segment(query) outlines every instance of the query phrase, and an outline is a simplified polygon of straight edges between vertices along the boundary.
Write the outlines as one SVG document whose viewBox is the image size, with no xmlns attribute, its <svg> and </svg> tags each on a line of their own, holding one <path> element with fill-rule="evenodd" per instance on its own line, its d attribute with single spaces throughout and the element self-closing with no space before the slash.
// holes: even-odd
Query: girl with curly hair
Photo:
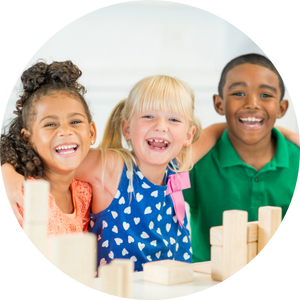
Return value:
<svg viewBox="0 0 300 300">
<path fill-rule="evenodd" d="M 1 164 L 11 165 L 16 171 L 27 179 L 46 179 L 50 184 L 50 193 L 48 201 L 48 215 L 47 234 L 53 234 L 75 232 L 81 232 L 87 229 L 89 211 L 92 193 L 90 185 L 86 182 L 78 181 L 74 179 L 76 169 L 87 155 L 91 145 L 96 139 L 96 129 L 87 104 L 84 98 L 85 88 L 77 82 L 82 73 L 77 66 L 70 61 L 49 63 L 39 62 L 23 72 L 21 79 L 23 87 L 23 92 L 16 104 L 16 116 L 9 125 L 8 130 L 1 135 Z M 15 214 L 23 216 L 23 208 L 17 204 L 18 213 L 15 208 Z"/>
</svg>

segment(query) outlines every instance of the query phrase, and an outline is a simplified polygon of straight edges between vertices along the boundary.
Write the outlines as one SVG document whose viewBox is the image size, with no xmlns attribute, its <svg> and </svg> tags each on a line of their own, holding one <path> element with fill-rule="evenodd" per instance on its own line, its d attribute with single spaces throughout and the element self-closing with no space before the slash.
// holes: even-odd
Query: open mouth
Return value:
<svg viewBox="0 0 300 300">
<path fill-rule="evenodd" d="M 262 126 L 265 122 L 265 120 L 260 118 L 252 117 L 249 117 L 245 118 L 240 118 L 238 119 L 241 124 L 247 127 L 252 128 L 258 128 Z"/>
<path fill-rule="evenodd" d="M 68 145 L 61 145 L 56 147 L 55 150 L 58 154 L 65 155 L 66 155 L 70 154 L 75 153 L 79 146 L 75 144 L 70 144 Z"/>
<path fill-rule="evenodd" d="M 168 147 L 170 143 L 168 141 L 164 140 L 152 139 L 148 139 L 147 142 L 150 147 L 158 149 L 164 149 Z"/>
</svg>

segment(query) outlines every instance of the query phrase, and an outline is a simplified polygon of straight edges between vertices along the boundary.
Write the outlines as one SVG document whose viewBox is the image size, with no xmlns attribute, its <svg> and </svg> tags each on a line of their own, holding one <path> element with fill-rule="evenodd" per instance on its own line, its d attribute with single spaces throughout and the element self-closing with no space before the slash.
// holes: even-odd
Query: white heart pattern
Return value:
<svg viewBox="0 0 300 300">
<path fill-rule="evenodd" d="M 144 212 L 144 214 L 148 214 L 152 213 L 151 207 L 150 206 L 146 208 Z"/>
<path fill-rule="evenodd" d="M 108 225 L 106 221 L 104 220 L 103 219 L 102 225 L 102 229 L 106 228 Z"/>
<path fill-rule="evenodd" d="M 154 223 L 151 221 L 149 224 L 149 228 L 151 231 L 154 227 Z"/>
<path fill-rule="evenodd" d="M 107 240 L 102 243 L 102 247 L 108 247 L 109 243 L 109 241 Z"/>
<path fill-rule="evenodd" d="M 171 227 L 171 225 L 172 224 L 168 223 L 167 222 L 166 227 L 167 232 L 169 232 Z"/>
<path fill-rule="evenodd" d="M 187 260 L 191 257 L 190 256 L 187 252 L 183 254 L 185 255 L 183 256 L 185 260 Z"/>
<path fill-rule="evenodd" d="M 134 242 L 134 238 L 130 236 L 128 236 L 128 242 L 129 244 L 133 242 Z"/>
<path fill-rule="evenodd" d="M 131 226 L 130 225 L 129 223 L 123 222 L 123 227 L 125 230 L 129 230 L 127 229 Z"/>
<path fill-rule="evenodd" d="M 130 179 L 132 176 L 132 171 L 127 170 L 126 173 L 127 178 Z"/>
<path fill-rule="evenodd" d="M 118 213 L 114 211 L 111 211 L 111 213 L 114 219 L 116 219 L 118 215 Z"/>
<path fill-rule="evenodd" d="M 161 231 L 159 227 L 157 230 L 157 234 L 158 232 L 161 236 Z"/>
<path fill-rule="evenodd" d="M 144 182 L 143 181 L 142 187 L 145 189 L 149 189 L 151 187 L 148 185 Z"/>
<path fill-rule="evenodd" d="M 161 206 L 161 203 L 159 203 L 155 205 L 158 210 L 160 210 Z"/>
<path fill-rule="evenodd" d="M 150 261 L 152 261 L 151 256 L 150 254 L 148 257 L 147 255 L 147 259 Z"/>
<path fill-rule="evenodd" d="M 129 205 L 124 211 L 124 213 L 129 214 L 131 213 L 131 208 Z"/>
<path fill-rule="evenodd" d="M 178 220 L 176 215 L 174 217 L 173 215 L 173 220 L 176 224 Z"/>
<path fill-rule="evenodd" d="M 111 250 L 109 254 L 108 253 L 109 258 L 114 259 L 114 254 Z"/>
<path fill-rule="evenodd" d="M 120 191 L 118 189 L 114 198 L 118 199 L 120 196 Z"/>
<path fill-rule="evenodd" d="M 183 239 L 184 244 L 185 243 L 188 243 L 188 239 L 186 235 Z"/>
<path fill-rule="evenodd" d="M 176 251 L 178 251 L 179 247 L 179 245 L 180 244 L 176 243 Z"/>
<path fill-rule="evenodd" d="M 138 246 L 140 250 L 141 252 L 145 246 L 145 244 L 138 242 Z"/>
<path fill-rule="evenodd" d="M 136 173 L 142 181 L 143 177 L 144 178 L 143 174 L 139 171 L 136 172 Z"/>
<path fill-rule="evenodd" d="M 115 241 L 117 245 L 119 245 L 124 242 L 123 241 L 121 238 L 115 238 Z"/>
<path fill-rule="evenodd" d="M 170 242 L 172 246 L 175 242 L 176 242 L 174 238 L 170 237 Z"/>
<path fill-rule="evenodd" d="M 158 221 L 162 220 L 162 216 L 159 214 L 157 218 Z"/>
<path fill-rule="evenodd" d="M 149 235 L 145 232 L 143 231 L 141 235 L 141 238 L 145 239 L 149 238 Z"/>
<path fill-rule="evenodd" d="M 168 257 L 171 257 L 172 256 L 172 252 L 169 250 L 167 254 Z"/>
<path fill-rule="evenodd" d="M 105 258 L 102 258 L 100 261 L 100 266 L 107 264 L 107 260 L 106 262 Z"/>
<path fill-rule="evenodd" d="M 171 215 L 172 213 L 172 209 L 173 208 L 169 207 L 166 212 L 166 214 Z"/>
<path fill-rule="evenodd" d="M 181 234 L 182 233 L 178 230 L 177 236 L 180 236 Z"/>
<path fill-rule="evenodd" d="M 124 256 L 129 253 L 125 248 L 122 250 L 122 255 Z"/>
<path fill-rule="evenodd" d="M 157 191 L 153 191 L 151 194 L 151 196 L 156 197 L 158 196 L 158 191 L 156 190 Z"/>
<path fill-rule="evenodd" d="M 140 222 L 140 218 L 134 218 L 134 221 L 136 225 Z"/>
<path fill-rule="evenodd" d="M 158 259 L 160 258 L 161 252 L 160 250 L 159 252 L 158 252 L 155 254 Z"/>
<path fill-rule="evenodd" d="M 121 197 L 119 201 L 120 206 L 121 204 L 125 204 L 125 200 L 124 197 Z"/>
<path fill-rule="evenodd" d="M 114 227 L 112 229 L 113 232 L 118 233 L 118 229 L 116 225 L 114 225 Z"/>
<path fill-rule="evenodd" d="M 155 247 L 157 246 L 157 242 L 158 241 L 154 240 L 149 244 Z"/>
<path fill-rule="evenodd" d="M 137 261 L 137 258 L 134 256 L 133 256 L 129 259 L 135 262 Z"/>
<path fill-rule="evenodd" d="M 139 202 L 143 199 L 143 195 L 142 195 L 138 193 L 137 192 L 136 197 L 137 201 Z"/>
<path fill-rule="evenodd" d="M 167 247 L 168 245 L 168 243 L 164 238 L 163 241 L 164 242 Z"/>
</svg>

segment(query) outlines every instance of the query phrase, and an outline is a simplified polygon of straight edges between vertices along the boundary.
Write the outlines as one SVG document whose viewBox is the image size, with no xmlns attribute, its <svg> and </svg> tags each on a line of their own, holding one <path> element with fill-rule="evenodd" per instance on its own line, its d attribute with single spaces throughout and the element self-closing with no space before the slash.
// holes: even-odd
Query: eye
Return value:
<svg viewBox="0 0 300 300">
<path fill-rule="evenodd" d="M 246 95 L 242 92 L 235 92 L 237 93 L 233 93 L 232 95 L 239 96 L 244 96 Z"/>
<path fill-rule="evenodd" d="M 44 126 L 46 127 L 53 127 L 57 125 L 54 123 L 49 123 Z"/>
<path fill-rule="evenodd" d="M 272 97 L 272 95 L 268 94 L 264 94 L 266 93 L 260 95 L 262 96 L 260 97 L 265 98 Z"/>
<path fill-rule="evenodd" d="M 169 120 L 172 122 L 180 122 L 180 120 L 175 118 L 170 118 Z"/>
<path fill-rule="evenodd" d="M 150 115 L 143 115 L 142 118 L 150 119 L 154 117 Z"/>
<path fill-rule="evenodd" d="M 79 120 L 75 120 L 70 123 L 71 124 L 78 124 L 83 122 Z"/>
</svg>

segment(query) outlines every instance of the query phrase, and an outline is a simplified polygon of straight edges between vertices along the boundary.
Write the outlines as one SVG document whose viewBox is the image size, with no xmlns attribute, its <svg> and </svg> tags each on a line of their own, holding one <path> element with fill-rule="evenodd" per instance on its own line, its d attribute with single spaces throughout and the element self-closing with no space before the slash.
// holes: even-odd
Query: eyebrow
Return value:
<svg viewBox="0 0 300 300">
<path fill-rule="evenodd" d="M 229 89 L 229 90 L 238 86 L 246 86 L 248 85 L 244 82 L 237 82 L 232 84 L 231 84 L 228 89 Z M 260 88 L 266 88 L 271 90 L 277 94 L 277 89 L 274 87 L 269 85 L 263 84 L 258 87 Z"/>
<path fill-rule="evenodd" d="M 57 119 L 59 118 L 55 115 L 50 115 L 48 116 L 47 116 L 41 119 L 39 123 L 40 123 L 44 120 L 48 118 L 51 119 Z M 80 113 L 73 113 L 68 115 L 69 118 L 73 117 L 77 115 L 79 115 L 85 118 L 86 118 L 86 116 Z"/>
</svg>

